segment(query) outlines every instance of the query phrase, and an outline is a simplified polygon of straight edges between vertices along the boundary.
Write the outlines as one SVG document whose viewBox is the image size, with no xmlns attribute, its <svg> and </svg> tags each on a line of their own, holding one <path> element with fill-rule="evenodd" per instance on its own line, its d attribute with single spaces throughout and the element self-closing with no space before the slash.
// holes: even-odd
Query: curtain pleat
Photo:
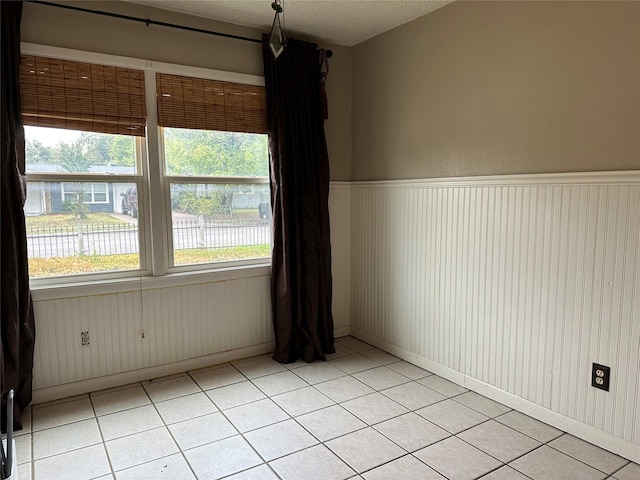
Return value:
<svg viewBox="0 0 640 480">
<path fill-rule="evenodd" d="M 24 174 L 24 131 L 22 123 L 19 77 L 20 61 L 20 26 L 23 2 L 1 2 L 2 37 L 1 42 L 1 167 L 0 171 L 1 237 L 1 268 L 0 272 L 1 292 L 1 362 L 0 369 L 2 400 L 2 431 L 6 429 L 6 395 L 11 388 L 15 392 L 14 414 L 14 428 L 18 430 L 22 428 L 20 417 L 23 410 L 30 403 L 32 394 L 32 374 L 35 333 L 33 308 L 29 286 L 25 221 L 23 207 L 26 197 L 26 178 Z"/>
<path fill-rule="evenodd" d="M 330 175 L 321 104 L 321 82 L 319 52 L 314 45 L 290 39 L 283 53 L 275 60 L 265 37 L 263 44 L 264 71 L 267 100 L 267 128 L 269 135 L 271 193 L 273 220 L 273 244 L 271 274 L 271 288 L 272 310 L 276 344 L 274 359 L 283 363 L 289 363 L 301 359 L 310 362 L 316 359 L 325 359 L 325 354 L 335 352 L 331 306 L 332 298 L 331 252 L 328 204 Z"/>
</svg>

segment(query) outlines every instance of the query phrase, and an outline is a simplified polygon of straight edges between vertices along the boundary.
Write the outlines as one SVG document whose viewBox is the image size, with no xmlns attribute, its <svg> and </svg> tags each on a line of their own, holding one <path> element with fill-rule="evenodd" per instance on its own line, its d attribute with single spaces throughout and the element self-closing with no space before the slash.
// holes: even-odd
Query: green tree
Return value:
<svg viewBox="0 0 640 480">
<path fill-rule="evenodd" d="M 83 143 L 86 147 L 86 153 L 93 165 L 106 165 L 111 163 L 111 153 L 112 145 L 114 142 L 114 137 L 110 135 L 90 133 L 82 133 L 80 137 Z"/>
<path fill-rule="evenodd" d="M 36 139 L 32 140 L 26 139 L 25 149 L 26 163 L 29 164 L 48 164 L 52 163 L 52 149 L 46 146 Z"/>
<path fill-rule="evenodd" d="M 111 137 L 113 140 L 110 149 L 110 163 L 113 165 L 124 166 L 128 166 L 132 167 L 135 166 L 136 159 L 135 150 L 135 142 L 134 137 L 130 136 L 118 135 L 119 136 Z"/>
<path fill-rule="evenodd" d="M 72 143 L 59 143 L 57 149 L 58 163 L 62 166 L 65 171 L 72 172 L 87 172 L 92 164 L 91 159 L 88 154 L 88 148 L 87 139 L 81 136 Z"/>
</svg>

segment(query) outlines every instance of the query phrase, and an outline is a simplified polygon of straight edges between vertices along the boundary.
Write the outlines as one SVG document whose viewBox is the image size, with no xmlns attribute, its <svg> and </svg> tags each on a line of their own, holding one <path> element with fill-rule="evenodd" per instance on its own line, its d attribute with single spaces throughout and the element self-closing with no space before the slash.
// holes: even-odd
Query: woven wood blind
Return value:
<svg viewBox="0 0 640 480">
<path fill-rule="evenodd" d="M 266 96 L 264 87 L 157 73 L 157 84 L 158 122 L 160 126 L 167 127 L 254 133 L 266 133 Z"/>
<path fill-rule="evenodd" d="M 145 136 L 146 110 L 144 80 L 144 72 L 139 70 L 33 56 L 22 56 L 20 78 L 22 97 L 23 119 L 25 125 L 54 127 L 102 133 Z"/>
</svg>

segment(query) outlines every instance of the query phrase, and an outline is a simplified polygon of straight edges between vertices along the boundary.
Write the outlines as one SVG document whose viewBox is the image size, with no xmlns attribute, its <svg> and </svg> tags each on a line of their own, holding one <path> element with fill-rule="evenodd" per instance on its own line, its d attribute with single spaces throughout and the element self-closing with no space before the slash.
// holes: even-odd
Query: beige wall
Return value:
<svg viewBox="0 0 640 480">
<path fill-rule="evenodd" d="M 157 26 L 150 26 L 130 21 L 29 3 L 24 3 L 22 26 L 22 41 L 27 42 L 108 54 L 263 76 L 262 50 L 260 44 L 247 42 Z M 351 50 L 345 47 L 321 45 L 334 51 L 327 87 L 329 102 L 330 118 L 325 124 L 330 160 L 332 180 L 349 180 L 351 171 Z M 257 30 L 134 4 L 112 1 L 66 2 L 66 3 L 96 10 L 100 10 L 244 36 L 261 39 L 261 32 Z"/>
<path fill-rule="evenodd" d="M 422 18 L 356 46 L 353 50 L 353 138 L 352 179 L 367 180 L 548 172 L 640 169 L 640 2 L 471 2 L 457 1 Z"/>
</svg>

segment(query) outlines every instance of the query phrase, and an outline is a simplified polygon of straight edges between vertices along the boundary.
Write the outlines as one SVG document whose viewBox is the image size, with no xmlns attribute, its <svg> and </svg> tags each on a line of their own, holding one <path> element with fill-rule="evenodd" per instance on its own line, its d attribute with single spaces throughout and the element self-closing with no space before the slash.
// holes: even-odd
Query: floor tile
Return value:
<svg viewBox="0 0 640 480">
<path fill-rule="evenodd" d="M 196 384 L 190 376 L 185 374 L 167 379 L 156 379 L 142 384 L 148 395 L 154 403 L 199 392 L 201 391 L 200 387 Z"/>
<path fill-rule="evenodd" d="M 46 407 L 33 409 L 33 421 L 32 428 L 33 432 L 44 429 L 63 425 L 95 417 L 90 398 L 86 397 L 79 400 L 72 401 Z"/>
<path fill-rule="evenodd" d="M 425 377 L 433 375 L 432 373 L 408 362 L 404 361 L 397 362 L 387 365 L 387 367 L 413 380 L 417 380 Z"/>
<path fill-rule="evenodd" d="M 318 441 L 297 423 L 293 420 L 288 420 L 270 426 L 255 430 L 245 434 L 245 438 L 264 459 L 268 461 L 308 448 L 318 443 Z"/>
<path fill-rule="evenodd" d="M 225 480 L 279 480 L 275 473 L 265 464 L 264 464 L 225 478 Z"/>
<path fill-rule="evenodd" d="M 155 403 L 155 407 L 166 424 L 171 424 L 216 412 L 218 410 L 209 397 L 205 393 L 202 392 Z"/>
<path fill-rule="evenodd" d="M 382 365 L 386 365 L 401 361 L 401 359 L 395 356 L 378 349 L 374 348 L 375 349 L 365 350 L 361 352 L 363 355 L 373 360 Z"/>
<path fill-rule="evenodd" d="M 486 416 L 452 400 L 446 400 L 415 411 L 420 415 L 430 421 L 452 433 L 455 434 L 488 420 Z"/>
<path fill-rule="evenodd" d="M 287 419 L 290 417 L 270 399 L 264 399 L 249 404 L 236 407 L 229 409 L 224 412 L 227 417 L 240 432 L 245 432 L 273 424 Z"/>
<path fill-rule="evenodd" d="M 436 375 L 432 375 L 418 380 L 418 382 L 429 388 L 433 389 L 439 393 L 448 397 L 451 397 L 459 395 L 468 391 L 467 389 L 447 380 Z"/>
<path fill-rule="evenodd" d="M 264 463 L 247 442 L 241 436 L 236 436 L 198 447 L 185 452 L 185 457 L 195 473 L 198 479 L 216 479 L 236 473 Z"/>
<path fill-rule="evenodd" d="M 325 355 L 327 360 L 327 361 L 331 360 L 356 353 L 352 350 L 337 342 L 334 344 L 335 348 L 335 353 Z"/>
<path fill-rule="evenodd" d="M 502 463 L 472 446 L 455 437 L 449 438 L 418 451 L 413 454 L 435 470 L 450 480 L 472 480 L 499 467 Z"/>
<path fill-rule="evenodd" d="M 540 443 L 500 423 L 491 420 L 458 434 L 458 437 L 503 462 L 507 463 L 540 446 Z"/>
<path fill-rule="evenodd" d="M 374 392 L 374 390 L 361 382 L 350 376 L 346 376 L 315 385 L 315 387 L 336 402 L 340 403 L 348 400 L 369 394 Z"/>
<path fill-rule="evenodd" d="M 534 480 L 601 480 L 606 479 L 607 475 L 554 449 L 547 446 L 543 446 L 514 461 L 508 465 Z"/>
<path fill-rule="evenodd" d="M 105 442 L 108 455 L 114 470 L 118 471 L 148 462 L 154 460 L 159 459 L 178 452 L 178 448 L 165 427 L 159 428 Z"/>
<path fill-rule="evenodd" d="M 206 391 L 206 393 L 219 409 L 223 410 L 248 403 L 265 398 L 265 394 L 258 389 L 254 384 L 247 380 L 244 381 Z"/>
<path fill-rule="evenodd" d="M 481 476 L 482 480 L 530 480 L 526 476 L 508 466 L 504 466 L 482 477 Z"/>
<path fill-rule="evenodd" d="M 563 434 L 563 432 L 548 425 L 532 418 L 518 411 L 512 411 L 495 418 L 495 420 L 537 440 L 542 443 L 546 443 Z"/>
<path fill-rule="evenodd" d="M 625 459 L 585 441 L 568 434 L 566 434 L 548 443 L 549 446 L 606 473 L 611 474 L 627 464 L 628 460 Z"/>
<path fill-rule="evenodd" d="M 457 402 L 462 404 L 492 418 L 509 412 L 511 408 L 494 401 L 475 392 L 470 391 L 452 398 Z"/>
<path fill-rule="evenodd" d="M 404 415 L 385 421 L 374 426 L 375 429 L 400 446 L 409 452 L 412 452 L 430 445 L 450 436 L 451 434 L 414 413 L 411 412 Z"/>
<path fill-rule="evenodd" d="M 440 394 L 435 391 L 424 386 L 415 381 L 411 381 L 379 392 L 411 410 L 416 410 L 444 400 L 448 398 Z"/>
<path fill-rule="evenodd" d="M 342 357 L 330 361 L 332 365 L 349 374 L 353 374 L 365 370 L 378 367 L 378 363 L 370 359 L 359 353 L 354 354 Z"/>
<path fill-rule="evenodd" d="M 341 460 L 324 445 L 318 445 L 276 460 L 271 462 L 271 466 L 280 477 L 284 480 L 325 480 L 329 479 L 336 480 L 343 480 L 352 477 L 355 472 Z"/>
<path fill-rule="evenodd" d="M 289 370 L 270 356 L 262 356 L 240 362 L 234 362 L 233 365 L 243 374 L 248 378 L 253 379 L 262 376 Z"/>
<path fill-rule="evenodd" d="M 335 404 L 331 399 L 313 387 L 306 387 L 279 395 L 272 397 L 272 400 L 276 403 L 291 416 L 298 416 L 333 405 Z"/>
<path fill-rule="evenodd" d="M 143 387 L 139 385 L 125 389 L 113 391 L 108 393 L 92 394 L 90 398 L 97 416 L 109 414 L 125 410 L 150 404 L 151 402 Z"/>
<path fill-rule="evenodd" d="M 24 463 L 32 461 L 32 437 L 31 433 L 26 435 L 22 435 L 14 438 L 15 442 L 15 446 L 17 458 L 17 465 Z"/>
<path fill-rule="evenodd" d="M 285 371 L 255 378 L 252 381 L 259 389 L 267 395 L 270 396 L 276 395 L 308 386 L 307 383 L 295 374 L 288 370 Z"/>
<path fill-rule="evenodd" d="M 366 424 L 339 405 L 336 405 L 295 418 L 301 424 L 318 439 L 323 442 L 355 431 L 363 428 L 367 426 Z"/>
<path fill-rule="evenodd" d="M 100 444 L 50 457 L 34 462 L 34 480 L 89 480 L 103 475 L 110 474 L 111 471 L 105 450 L 104 445 Z M 22 475 L 19 480 L 23 480 Z"/>
<path fill-rule="evenodd" d="M 369 427 L 326 442 L 326 446 L 328 447 L 346 463 L 359 473 L 371 469 L 388 462 L 405 454 L 405 451 L 375 430 Z"/>
<path fill-rule="evenodd" d="M 182 455 L 178 453 L 150 462 L 117 472 L 116 475 L 116 480 L 149 480 L 164 479 L 179 480 L 196 480 L 189 466 Z"/>
<path fill-rule="evenodd" d="M 153 405 L 147 405 L 110 414 L 98 417 L 101 431 L 105 441 L 141 432 L 162 426 L 163 422 Z"/>
<path fill-rule="evenodd" d="M 405 383 L 412 381 L 404 376 L 384 366 L 379 366 L 381 367 L 374 368 L 357 373 L 352 376 L 356 378 L 367 385 L 376 390 L 381 390 L 393 387 Z"/>
<path fill-rule="evenodd" d="M 310 384 L 314 384 L 324 382 L 347 375 L 343 371 L 339 369 L 327 362 L 315 362 L 315 363 L 296 369 L 294 373 Z"/>
<path fill-rule="evenodd" d="M 629 464 L 614 474 L 613 477 L 617 480 L 638 480 L 640 477 L 640 465 L 633 463 L 629 463 Z"/>
<path fill-rule="evenodd" d="M 408 410 L 392 400 L 377 392 L 371 394 L 344 402 L 341 405 L 346 409 L 369 425 L 375 424 L 406 413 Z"/>
<path fill-rule="evenodd" d="M 410 455 L 405 456 L 367 472 L 362 475 L 367 480 L 387 480 L 391 479 L 396 480 L 447 480 L 432 469 L 416 458 Z"/>
<path fill-rule="evenodd" d="M 27 464 L 22 464 L 18 465 L 17 470 L 19 480 L 31 480 L 32 478 L 32 464 L 30 463 L 25 463 Z"/>
<path fill-rule="evenodd" d="M 230 365 L 227 365 L 222 367 L 190 373 L 195 382 L 200 386 L 202 390 L 207 390 L 228 385 L 247 380 L 240 372 Z"/>
<path fill-rule="evenodd" d="M 215 413 L 170 425 L 168 427 L 179 447 L 183 450 L 185 450 L 216 441 L 233 436 L 239 433 L 228 420 L 220 412 Z"/>
<path fill-rule="evenodd" d="M 338 339 L 337 338 L 336 342 L 356 352 L 360 352 L 365 350 L 369 350 L 375 348 L 375 347 L 369 344 L 359 340 L 352 337 L 342 337 Z"/>
<path fill-rule="evenodd" d="M 36 460 L 93 445 L 102 443 L 99 429 L 95 418 L 34 432 L 33 437 L 33 458 Z"/>
</svg>

